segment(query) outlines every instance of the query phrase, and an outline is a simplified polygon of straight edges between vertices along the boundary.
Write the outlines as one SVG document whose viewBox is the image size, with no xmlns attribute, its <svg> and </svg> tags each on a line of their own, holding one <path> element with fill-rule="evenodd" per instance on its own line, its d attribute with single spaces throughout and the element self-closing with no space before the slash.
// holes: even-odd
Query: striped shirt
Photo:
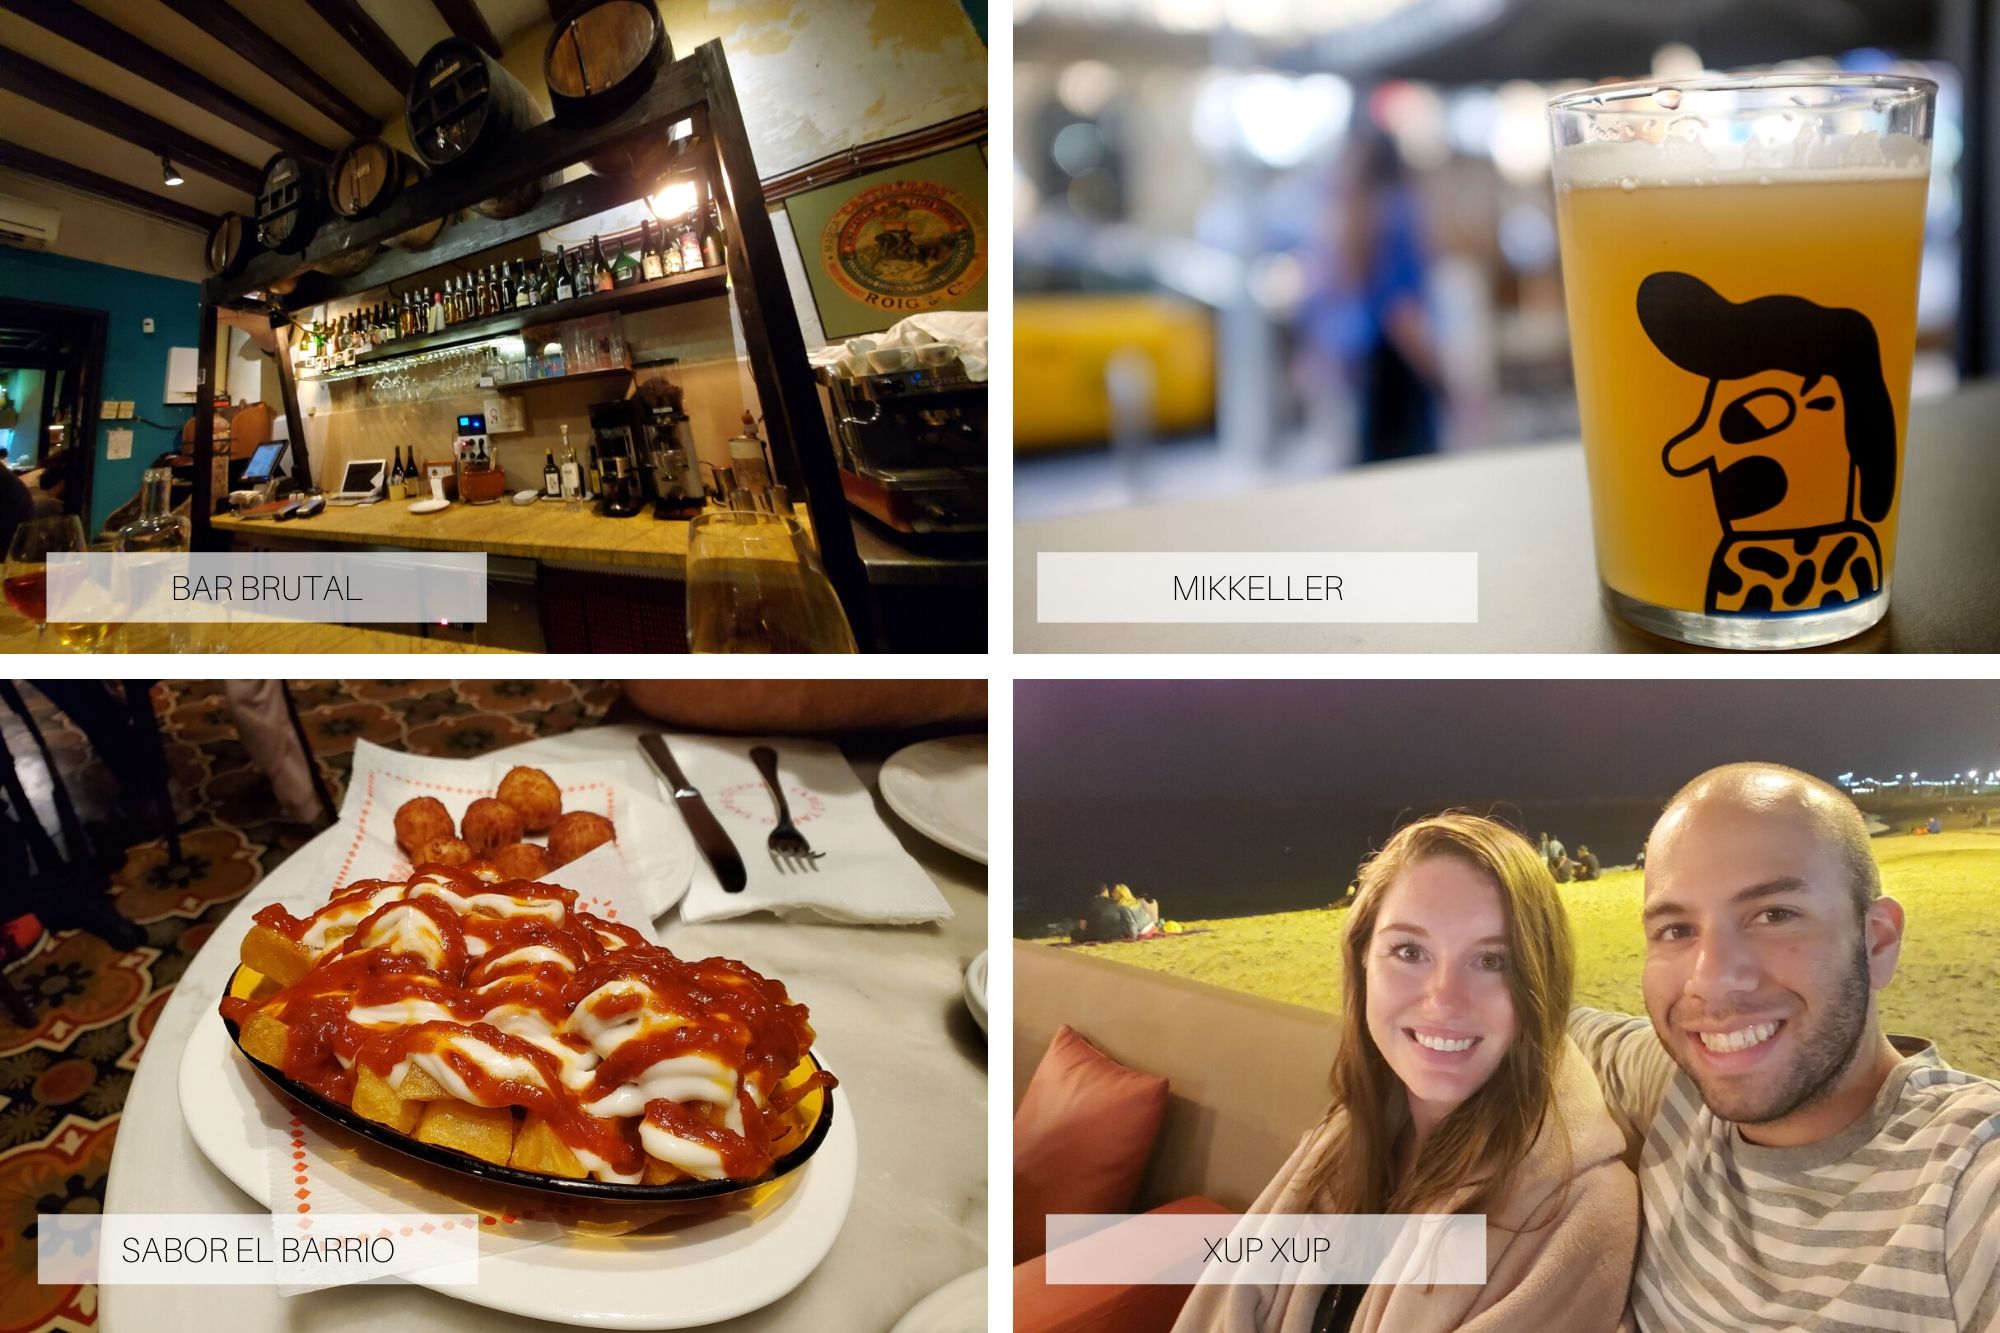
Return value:
<svg viewBox="0 0 2000 1333">
<path fill-rule="evenodd" d="M 1798 1330 L 1802 1333 L 1949 1333 L 2000 1330 L 2000 1083 L 1947 1067 L 1927 1040 L 1891 1037 L 1904 1059 L 1896 1065 L 1864 1117 L 1819 1143 L 1790 1148 L 1758 1147 L 1707 1109 L 1693 1081 L 1667 1055 L 1648 1019 L 1577 1008 L 1568 1028 L 1604 1086 L 1608 1106 L 1638 1153 L 1642 1206 L 1640 1253 L 1631 1293 L 1630 1321 L 1642 1332 Z"/>
</svg>

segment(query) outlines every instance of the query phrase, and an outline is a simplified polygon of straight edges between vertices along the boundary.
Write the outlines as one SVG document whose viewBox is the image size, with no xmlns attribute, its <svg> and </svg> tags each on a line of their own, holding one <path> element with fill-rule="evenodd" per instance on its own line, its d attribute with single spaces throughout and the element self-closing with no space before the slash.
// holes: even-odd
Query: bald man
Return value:
<svg viewBox="0 0 2000 1333">
<path fill-rule="evenodd" d="M 1647 1019 L 1575 1009 L 1569 1030 L 1596 1069 L 1612 1110 L 1638 1155 L 1643 1221 L 1628 1322 L 1644 1333 L 1706 1329 L 1869 1333 L 2000 1329 L 2000 1083 L 1949 1068 L 1928 1040 L 1884 1034 L 1876 996 L 1893 979 L 1905 925 L 1902 906 L 1883 896 L 1862 815 L 1844 793 L 1807 774 L 1770 764 L 1734 764 L 1702 774 L 1675 795 L 1647 840 L 1643 909 Z M 1991 1009 L 1990 987 L 1965 999 Z"/>
</svg>

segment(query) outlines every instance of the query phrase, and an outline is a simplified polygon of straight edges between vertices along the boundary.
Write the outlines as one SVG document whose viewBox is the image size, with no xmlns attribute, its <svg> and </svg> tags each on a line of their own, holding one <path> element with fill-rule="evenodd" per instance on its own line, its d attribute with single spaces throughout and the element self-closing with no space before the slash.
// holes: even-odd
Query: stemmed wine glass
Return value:
<svg viewBox="0 0 2000 1333">
<path fill-rule="evenodd" d="M 18 527 L 6 555 L 3 586 L 6 600 L 17 612 L 37 623 L 37 646 L 43 645 L 47 634 L 47 561 L 51 554 L 86 550 L 81 522 L 74 514 L 28 520 Z"/>
</svg>

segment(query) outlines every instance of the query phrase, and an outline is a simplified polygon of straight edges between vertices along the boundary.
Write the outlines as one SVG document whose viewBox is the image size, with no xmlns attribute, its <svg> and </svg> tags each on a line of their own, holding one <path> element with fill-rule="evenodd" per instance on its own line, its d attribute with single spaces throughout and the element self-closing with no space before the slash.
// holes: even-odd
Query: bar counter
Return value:
<svg viewBox="0 0 2000 1333">
<path fill-rule="evenodd" d="M 193 624 L 181 628 L 189 652 L 367 654 L 497 653 L 513 650 L 442 638 L 430 638 L 360 626 L 277 620 L 245 620 L 228 623 Z M 161 653 L 170 651 L 166 625 L 150 623 L 111 625 L 105 641 L 91 653 Z M 39 642 L 35 622 L 0 609 L 0 653 L 70 653 L 59 642 L 53 629 Z"/>
<path fill-rule="evenodd" d="M 685 569 L 688 525 L 685 521 L 653 519 L 648 513 L 622 519 L 604 517 L 587 507 L 571 513 L 561 501 L 517 505 L 505 500 L 491 505 L 453 504 L 442 512 L 410 514 L 406 500 L 386 500 L 372 505 L 333 507 L 312 518 L 278 522 L 217 515 L 210 525 L 237 545 L 274 549 L 297 549 L 319 543 L 368 547 L 473 552 L 535 560 L 650 570 L 678 575 Z"/>
</svg>

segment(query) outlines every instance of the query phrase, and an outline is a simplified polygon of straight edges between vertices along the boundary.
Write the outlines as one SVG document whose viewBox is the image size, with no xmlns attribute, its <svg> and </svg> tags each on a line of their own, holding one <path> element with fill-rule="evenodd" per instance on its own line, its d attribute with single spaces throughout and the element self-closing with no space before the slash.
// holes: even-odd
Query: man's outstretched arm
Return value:
<svg viewBox="0 0 2000 1333">
<path fill-rule="evenodd" d="M 1677 1069 L 1646 1018 L 1578 1006 L 1570 1011 L 1568 1030 L 1598 1079 L 1608 1106 L 1625 1135 L 1633 1162 Z"/>
</svg>

